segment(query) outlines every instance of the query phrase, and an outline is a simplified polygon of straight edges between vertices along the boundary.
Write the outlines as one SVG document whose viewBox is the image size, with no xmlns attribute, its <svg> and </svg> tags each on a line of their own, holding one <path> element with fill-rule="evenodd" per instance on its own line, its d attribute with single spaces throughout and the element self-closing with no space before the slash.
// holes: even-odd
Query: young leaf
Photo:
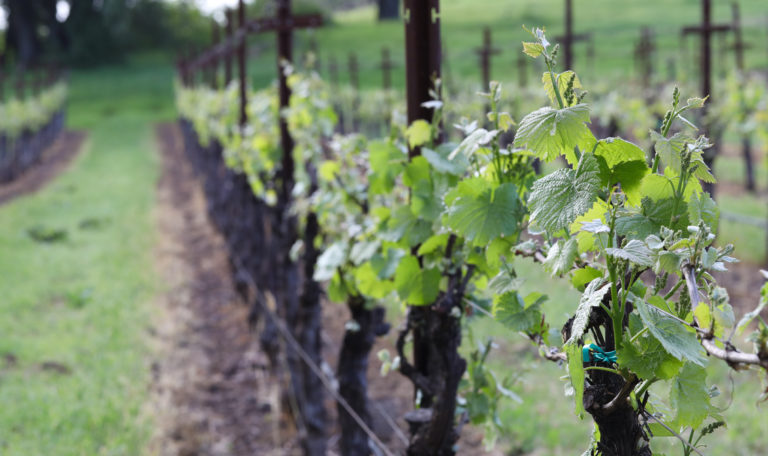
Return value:
<svg viewBox="0 0 768 456">
<path fill-rule="evenodd" d="M 637 374 L 640 378 L 649 379 L 655 377 L 662 379 L 669 379 L 675 376 L 683 365 L 683 362 L 670 355 L 655 337 L 645 335 L 640 337 L 632 344 L 627 336 L 622 345 L 622 349 L 617 352 L 618 360 L 620 366 L 625 367 Z"/>
<path fill-rule="evenodd" d="M 339 267 L 346 261 L 347 254 L 343 243 L 334 243 L 325 250 L 318 258 L 313 277 L 314 281 L 325 281 L 331 279 L 334 275 Z"/>
<path fill-rule="evenodd" d="M 471 192 L 468 186 L 466 192 L 462 193 L 451 202 L 444 217 L 445 224 L 458 234 L 464 236 L 467 240 L 474 241 L 474 245 L 485 245 L 491 240 L 501 236 L 511 235 L 515 233 L 519 222 L 522 218 L 524 213 L 518 198 L 516 185 L 509 183 L 505 183 L 494 189 L 489 183 L 480 193 L 476 193 L 477 188 L 473 188 Z"/>
<path fill-rule="evenodd" d="M 457 176 L 463 176 L 469 166 L 469 162 L 466 156 L 461 154 L 451 159 L 447 158 L 452 149 L 445 147 L 439 147 L 435 150 L 426 148 L 422 148 L 421 154 L 436 171 Z"/>
<path fill-rule="evenodd" d="M 514 331 L 524 332 L 536 327 L 541 321 L 540 300 L 536 300 L 527 305 L 522 297 L 516 292 L 508 292 L 496 297 L 493 304 L 492 311 L 495 319 L 509 328 Z"/>
<path fill-rule="evenodd" d="M 583 104 L 579 104 L 561 109 L 545 107 L 531 113 L 523 118 L 517 131 L 514 141 L 514 147 L 529 150 L 545 161 L 550 161 L 564 154 L 569 163 L 574 164 L 576 160 L 573 148 L 578 147 L 581 151 L 590 150 L 594 146 L 596 139 L 587 125 L 589 121 L 589 108 Z"/>
<path fill-rule="evenodd" d="M 708 415 L 710 404 L 710 398 L 706 383 L 706 370 L 702 367 L 689 362 L 684 364 L 682 368 L 672 384 L 670 391 L 670 404 L 676 411 L 675 424 L 679 426 L 690 426 L 694 428 L 698 427 Z"/>
<path fill-rule="evenodd" d="M 551 246 L 544 264 L 545 268 L 549 269 L 553 276 L 561 276 L 570 270 L 574 261 L 578 256 L 578 251 L 576 238 L 571 238 L 567 240 L 560 240 Z"/>
<path fill-rule="evenodd" d="M 604 158 L 608 167 L 613 168 L 621 163 L 635 161 L 646 161 L 646 155 L 644 151 L 634 144 L 621 138 L 610 137 L 600 140 L 595 151 L 595 155 L 600 156 Z"/>
<path fill-rule="evenodd" d="M 611 256 L 629 261 L 639 266 L 649 267 L 654 265 L 653 252 L 643 243 L 645 242 L 635 239 L 629 241 L 625 247 L 621 248 L 610 248 L 606 249 L 606 253 Z"/>
<path fill-rule="evenodd" d="M 395 273 L 395 287 L 401 299 L 410 305 L 427 305 L 432 304 L 437 297 L 439 292 L 439 285 L 441 276 L 439 270 L 435 268 L 423 269 L 420 266 L 416 257 L 410 255 L 403 258 Z"/>
<path fill-rule="evenodd" d="M 636 300 L 635 304 L 642 320 L 652 334 L 672 356 L 682 361 L 690 361 L 701 366 L 706 366 L 707 360 L 703 354 L 702 349 L 695 334 L 678 321 L 658 311 L 656 307 L 647 303 L 643 300 Z M 662 298 L 658 296 L 653 296 L 648 300 L 653 304 L 665 305 Z"/>
<path fill-rule="evenodd" d="M 432 137 L 432 127 L 430 123 L 422 119 L 418 119 L 411 124 L 406 130 L 405 135 L 411 148 L 421 146 L 429 142 Z"/>
<path fill-rule="evenodd" d="M 555 232 L 569 227 L 575 219 L 589 210 L 597 198 L 602 179 L 600 167 L 596 158 L 591 154 L 584 154 L 581 159 L 576 169 L 560 169 L 536 181 L 532 187 L 529 202 L 532 211 L 531 218 L 537 225 L 551 232 Z"/>
<path fill-rule="evenodd" d="M 571 384 L 574 390 L 575 412 L 581 418 L 584 414 L 583 398 L 585 374 L 582 357 L 582 347 L 577 344 L 566 344 L 565 347 L 568 363 L 568 371 Z"/>
<path fill-rule="evenodd" d="M 610 282 L 602 286 L 603 282 L 602 276 L 591 281 L 585 290 L 580 300 L 580 302 L 575 314 L 571 329 L 571 335 L 566 344 L 573 344 L 578 345 L 578 341 L 583 335 L 589 321 L 589 317 L 593 307 L 599 306 L 603 298 L 610 288 Z"/>
</svg>

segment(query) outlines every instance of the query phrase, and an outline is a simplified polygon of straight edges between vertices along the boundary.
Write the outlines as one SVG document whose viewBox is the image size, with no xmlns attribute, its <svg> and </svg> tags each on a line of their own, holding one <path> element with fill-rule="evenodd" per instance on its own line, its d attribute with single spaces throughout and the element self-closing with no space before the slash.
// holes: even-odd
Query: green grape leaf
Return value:
<svg viewBox="0 0 768 456">
<path fill-rule="evenodd" d="M 666 305 L 662 297 L 654 296 L 649 299 L 650 304 L 642 300 L 636 300 L 635 305 L 643 322 L 651 333 L 672 356 L 682 361 L 690 361 L 701 366 L 706 366 L 707 360 L 703 353 L 695 333 L 673 318 L 661 313 L 653 304 L 664 306 Z"/>
<path fill-rule="evenodd" d="M 585 374 L 582 357 L 582 347 L 577 344 L 566 344 L 565 347 L 568 363 L 568 369 L 570 381 L 574 391 L 575 413 L 581 418 L 584 414 L 583 398 L 584 388 Z"/>
<path fill-rule="evenodd" d="M 615 137 L 609 137 L 599 141 L 595 150 L 595 155 L 599 156 L 604 158 L 608 167 L 613 168 L 622 163 L 628 162 L 639 161 L 646 162 L 646 153 L 636 145 L 621 138 Z"/>
<path fill-rule="evenodd" d="M 448 160 L 454 160 L 458 156 L 463 156 L 465 160 L 472 156 L 480 147 L 487 144 L 493 140 L 499 132 L 496 130 L 489 131 L 482 128 L 478 128 L 470 133 L 448 156 Z"/>
<path fill-rule="evenodd" d="M 445 214 L 444 219 L 445 224 L 455 232 L 478 245 L 483 245 L 500 236 L 507 236 L 515 233 L 524 213 L 517 194 L 517 187 L 511 183 L 506 183 L 494 188 L 488 182 L 486 186 L 480 193 L 475 192 L 479 187 L 467 187 L 466 191 L 451 201 Z"/>
<path fill-rule="evenodd" d="M 574 271 L 571 280 L 571 282 L 575 288 L 579 290 L 583 289 L 586 285 L 595 279 L 603 275 L 601 271 L 592 267 L 588 266 L 587 267 Z"/>
<path fill-rule="evenodd" d="M 379 277 L 371 263 L 367 262 L 354 270 L 353 274 L 358 291 L 365 296 L 374 299 L 382 299 L 391 293 L 395 289 L 391 280 L 383 280 Z"/>
<path fill-rule="evenodd" d="M 383 141 L 375 141 L 368 144 L 369 154 L 368 152 L 371 173 L 368 177 L 369 185 L 369 191 L 370 195 L 386 194 L 390 193 L 394 187 L 396 178 L 403 170 L 408 157 L 400 150 L 391 143 Z"/>
<path fill-rule="evenodd" d="M 426 255 L 431 253 L 446 246 L 449 236 L 450 238 L 450 233 L 434 234 L 422 244 L 420 246 L 417 252 L 418 255 Z"/>
<path fill-rule="evenodd" d="M 388 248 L 384 256 L 378 253 L 373 256 L 370 262 L 379 279 L 391 279 L 395 273 L 401 259 L 405 256 L 405 252 L 402 249 Z"/>
<path fill-rule="evenodd" d="M 637 213 L 635 208 L 630 208 L 624 213 L 616 219 L 615 229 L 617 234 L 632 239 L 645 240 L 649 235 L 658 234 L 662 226 L 668 226 L 675 210 L 675 202 L 674 198 L 666 198 L 655 201 L 647 197 L 642 200 L 640 211 Z M 684 203 L 678 205 L 675 220 L 672 227 L 678 229 L 683 229 L 689 225 L 687 214 L 687 205 Z"/>
<path fill-rule="evenodd" d="M 578 248 L 576 238 L 571 238 L 566 240 L 559 240 L 554 244 L 550 248 L 546 259 L 544 263 L 546 269 L 550 271 L 553 276 L 560 276 L 571 270 L 574 261 L 578 256 Z"/>
<path fill-rule="evenodd" d="M 523 282 L 521 279 L 506 271 L 502 270 L 488 282 L 488 290 L 495 295 L 502 295 L 509 292 L 513 292 L 520 288 Z"/>
<path fill-rule="evenodd" d="M 540 56 L 544 52 L 545 48 L 542 44 L 535 42 L 523 42 L 523 52 L 531 57 L 536 58 Z"/>
<path fill-rule="evenodd" d="M 710 227 L 713 233 L 717 233 L 719 218 L 719 209 L 713 199 L 707 193 L 702 193 L 700 194 L 693 194 L 687 206 L 690 225 L 697 225 L 701 220 Z"/>
<path fill-rule="evenodd" d="M 493 303 L 492 312 L 495 319 L 509 328 L 514 331 L 525 332 L 537 327 L 541 322 L 542 317 L 541 312 L 540 305 L 543 300 L 541 297 L 528 303 L 516 292 L 508 292 L 501 295 L 496 296 Z"/>
<path fill-rule="evenodd" d="M 395 278 L 394 283 L 400 298 L 404 300 L 407 304 L 416 306 L 432 304 L 439 294 L 439 287 L 441 276 L 440 271 L 436 268 L 430 268 L 422 269 L 419 264 L 418 259 L 412 255 L 408 255 L 402 259 L 395 273 Z"/>
<path fill-rule="evenodd" d="M 642 181 L 647 174 L 650 173 L 650 169 L 644 160 L 635 160 L 633 161 L 626 161 L 618 164 L 611 168 L 609 179 L 612 186 L 617 183 L 621 184 L 621 189 L 627 196 L 631 203 L 642 199 L 642 194 L 640 191 Z"/>
<path fill-rule="evenodd" d="M 381 240 L 371 240 L 369 241 L 364 241 L 356 242 L 351 248 L 349 256 L 350 261 L 356 266 L 358 266 L 364 262 L 368 261 L 378 250 L 381 244 Z"/>
<path fill-rule="evenodd" d="M 622 248 L 607 248 L 606 251 L 607 255 L 626 260 L 631 262 L 639 266 L 650 267 L 654 265 L 653 252 L 646 246 L 644 242 L 636 239 L 633 239 L 628 242 L 626 246 Z"/>
<path fill-rule="evenodd" d="M 686 362 L 672 383 L 670 391 L 670 405 L 676 412 L 674 421 L 677 426 L 681 427 L 685 426 L 698 427 L 708 415 L 710 407 L 710 397 L 706 382 L 706 370 L 701 366 L 688 362 Z"/>
<path fill-rule="evenodd" d="M 500 268 L 503 265 L 505 261 L 510 260 L 514 257 L 514 253 L 512 251 L 513 244 L 509 239 L 503 238 L 495 238 L 486 246 L 486 261 L 489 267 L 496 269 Z"/>
<path fill-rule="evenodd" d="M 586 288 L 580 299 L 580 302 L 577 308 L 571 328 L 571 335 L 566 344 L 577 344 L 583 335 L 589 321 L 589 317 L 593 308 L 600 305 L 603 298 L 610 289 L 611 285 L 610 282 L 604 285 L 602 276 L 591 281 Z"/>
<path fill-rule="evenodd" d="M 318 258 L 313 276 L 314 281 L 326 281 L 332 278 L 338 269 L 347 259 L 347 253 L 344 243 L 339 242 L 331 244 Z"/>
<path fill-rule="evenodd" d="M 458 176 L 464 175 L 470 164 L 466 156 L 462 154 L 450 159 L 448 157 L 452 149 L 452 145 L 442 145 L 435 150 L 427 148 L 422 148 L 421 154 L 437 172 Z"/>
<path fill-rule="evenodd" d="M 681 161 L 681 154 L 686 142 L 691 140 L 688 136 L 682 133 L 677 133 L 667 139 L 656 131 L 651 131 L 651 139 L 655 142 L 654 149 L 661 159 L 664 165 L 673 169 L 678 174 L 680 173 L 682 164 Z"/>
<path fill-rule="evenodd" d="M 422 119 L 418 119 L 411 124 L 407 129 L 405 133 L 410 148 L 419 147 L 429 142 L 432 137 L 432 127 L 430 123 Z"/>
<path fill-rule="evenodd" d="M 529 198 L 529 204 L 532 210 L 531 220 L 539 226 L 551 232 L 555 232 L 569 227 L 574 220 L 592 208 L 593 202 L 597 199 L 602 179 L 601 170 L 597 159 L 591 154 L 584 154 L 581 159 L 576 169 L 561 169 L 541 178 L 534 183 Z"/>
<path fill-rule="evenodd" d="M 639 378 L 648 379 L 655 377 L 662 379 L 669 379 L 675 376 L 683 365 L 683 362 L 670 355 L 664 348 L 657 339 L 649 335 L 645 335 L 639 337 L 633 344 L 626 335 L 621 349 L 617 353 L 619 365 L 627 368 L 637 374 Z"/>
<path fill-rule="evenodd" d="M 524 117 L 520 123 L 514 139 L 514 147 L 529 150 L 545 161 L 550 161 L 564 154 L 569 163 L 573 164 L 577 162 L 574 150 L 577 146 L 581 151 L 590 150 L 595 145 L 596 139 L 587 125 L 589 121 L 589 108 L 584 104 L 579 104 L 561 109 L 545 107 L 531 113 Z"/>
<path fill-rule="evenodd" d="M 414 246 L 420 244 L 430 237 L 432 233 L 432 224 L 425 220 L 416 217 L 409 206 L 399 206 L 386 223 L 386 228 L 380 233 L 380 237 L 384 240 L 392 242 L 398 242 L 403 241 L 409 246 Z"/>
</svg>

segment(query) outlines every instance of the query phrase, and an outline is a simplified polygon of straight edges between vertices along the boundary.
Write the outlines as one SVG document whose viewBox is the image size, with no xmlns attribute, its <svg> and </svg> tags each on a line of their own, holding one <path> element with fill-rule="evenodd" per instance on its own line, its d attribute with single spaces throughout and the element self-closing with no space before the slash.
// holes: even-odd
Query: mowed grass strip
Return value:
<svg viewBox="0 0 768 456">
<path fill-rule="evenodd" d="M 12 202 L 0 209 L 0 382 L 0 453 L 7 456 L 58 455 L 141 455 L 150 429 L 142 416 L 149 373 L 147 339 L 149 304 L 155 291 L 151 256 L 154 234 L 151 216 L 158 167 L 150 115 L 137 112 L 121 115 L 119 100 L 112 99 L 119 109 L 112 115 L 89 116 L 90 105 L 75 103 L 70 111 L 79 129 L 86 127 L 89 135 L 84 150 L 71 168 L 39 193 Z M 89 78 L 75 78 L 73 92 L 86 93 Z M 106 91 L 89 93 L 97 99 L 110 96 Z"/>
</svg>

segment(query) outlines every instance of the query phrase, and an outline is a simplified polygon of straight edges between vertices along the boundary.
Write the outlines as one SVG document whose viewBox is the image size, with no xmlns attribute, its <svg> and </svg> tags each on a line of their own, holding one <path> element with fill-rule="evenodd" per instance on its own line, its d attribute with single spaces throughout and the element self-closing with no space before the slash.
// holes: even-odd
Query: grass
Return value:
<svg viewBox="0 0 768 456">
<path fill-rule="evenodd" d="M 668 58 L 681 58 L 680 28 L 700 22 L 699 0 L 651 0 L 640 2 L 605 0 L 593 0 L 585 3 L 574 3 L 574 32 L 592 32 L 595 45 L 595 66 L 591 67 L 586 60 L 587 44 L 577 44 L 575 50 L 575 69 L 588 85 L 607 77 L 620 82 L 634 76 L 633 47 L 643 26 L 650 25 L 657 37 L 655 64 L 660 77 L 666 77 Z M 481 81 L 476 50 L 482 44 L 482 26 L 492 28 L 494 46 L 502 51 L 493 61 L 492 78 L 503 81 L 517 80 L 516 61 L 521 41 L 529 38 L 520 26 L 545 26 L 553 38 L 563 32 L 563 0 L 522 0 L 514 2 L 503 2 L 487 0 L 452 0 L 441 2 L 441 21 L 446 63 L 443 70 L 444 76 Z M 381 86 L 380 56 L 382 47 L 388 47 L 398 67 L 393 74 L 393 85 L 404 88 L 404 50 L 402 21 L 377 23 L 375 7 L 352 9 L 334 18 L 334 23 L 313 32 L 298 32 L 294 52 L 299 55 L 309 49 L 309 34 L 316 34 L 323 69 L 327 77 L 327 60 L 332 57 L 338 60 L 342 82 L 348 81 L 346 62 L 349 52 L 357 53 L 360 64 L 360 83 L 363 88 L 376 88 Z M 768 66 L 768 54 L 765 50 L 767 12 L 761 0 L 741 0 L 740 5 L 745 40 L 754 45 L 746 54 L 748 68 L 763 68 Z M 261 51 L 250 70 L 258 86 L 268 84 L 275 76 L 274 36 L 266 35 L 252 40 Z M 692 61 L 696 46 L 694 39 L 689 38 L 687 57 L 677 63 L 678 78 L 695 76 L 696 67 Z M 731 22 L 730 2 L 713 2 L 712 19 L 719 22 Z M 716 70 L 723 65 L 733 66 L 733 56 L 723 58 L 719 55 L 720 41 L 715 38 L 713 45 Z M 529 68 L 531 78 L 535 72 Z"/>
<path fill-rule="evenodd" d="M 143 452 L 150 427 L 142 415 L 148 380 L 146 333 L 150 312 L 149 304 L 157 288 L 152 269 L 153 226 L 151 217 L 158 167 L 152 125 L 157 118 L 172 118 L 171 70 L 155 65 L 130 65 L 126 67 L 74 73 L 71 80 L 70 127 L 87 130 L 89 136 L 83 152 L 69 171 L 39 193 L 16 200 L 0 209 L 0 287 L 3 291 L 0 313 L 0 453 L 10 456 L 53 455 L 137 455 Z M 43 243 L 33 240 L 28 231 L 35 228 L 45 231 L 57 230 L 64 233 L 62 242 Z"/>
</svg>

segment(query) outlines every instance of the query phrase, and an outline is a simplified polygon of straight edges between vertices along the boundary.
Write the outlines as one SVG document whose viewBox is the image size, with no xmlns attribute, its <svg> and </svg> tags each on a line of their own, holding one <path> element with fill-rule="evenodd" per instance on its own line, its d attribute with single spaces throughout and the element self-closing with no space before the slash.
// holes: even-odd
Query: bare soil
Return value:
<svg viewBox="0 0 768 456">
<path fill-rule="evenodd" d="M 271 388 L 266 359 L 254 344 L 247 322 L 247 308 L 240 300 L 232 282 L 225 243 L 207 220 L 205 202 L 201 187 L 183 153 L 180 134 L 175 125 L 167 124 L 156 128 L 162 152 L 162 175 L 158 184 L 156 220 L 158 235 L 155 255 L 157 272 L 165 284 L 165 291 L 157 304 L 153 334 L 159 354 L 152 366 L 151 404 L 155 433 L 151 447 L 152 453 L 164 456 L 223 455 L 287 455 L 282 442 L 289 440 L 282 434 L 283 420 L 274 417 L 276 391 Z"/>
<path fill-rule="evenodd" d="M 61 173 L 67 169 L 81 150 L 86 134 L 81 131 L 62 131 L 51 146 L 44 151 L 39 162 L 35 164 L 23 174 L 9 183 L 0 185 L 0 206 L 20 196 L 33 193 L 39 190 Z"/>
</svg>

